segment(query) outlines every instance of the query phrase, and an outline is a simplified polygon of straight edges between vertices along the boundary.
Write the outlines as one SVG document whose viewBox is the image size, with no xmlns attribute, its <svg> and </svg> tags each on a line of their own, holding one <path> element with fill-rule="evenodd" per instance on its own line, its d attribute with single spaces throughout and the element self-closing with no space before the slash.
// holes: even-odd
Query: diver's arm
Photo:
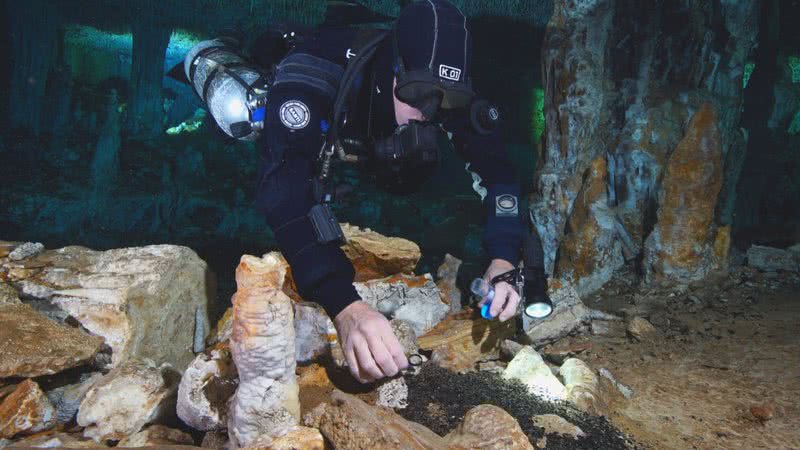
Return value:
<svg viewBox="0 0 800 450">
<path fill-rule="evenodd" d="M 263 145 L 264 159 L 260 172 L 256 200 L 274 234 L 280 249 L 292 268 L 293 276 L 302 297 L 320 303 L 332 319 L 351 303 L 360 299 L 353 285 L 354 268 L 336 242 L 319 243 L 313 225 L 307 217 L 310 210 L 316 203 L 313 193 L 314 164 L 322 143 L 320 124 L 329 105 L 329 100 L 314 91 L 288 88 L 276 88 L 271 92 L 266 115 Z M 281 120 L 282 110 L 284 114 L 295 114 L 295 118 Z M 289 122 L 295 129 L 290 128 L 285 121 L 299 119 L 299 126 Z M 309 114 L 305 120 L 296 114 Z M 296 110 L 290 111 L 287 105 L 294 105 Z"/>
<path fill-rule="evenodd" d="M 316 201 L 313 192 L 314 165 L 323 141 L 320 129 L 323 111 L 330 107 L 326 97 L 312 90 L 295 89 L 285 85 L 274 89 L 270 93 L 265 124 L 265 159 L 260 172 L 257 201 L 274 233 L 279 246 L 290 265 L 295 282 L 302 297 L 320 303 L 334 322 L 347 363 L 353 376 L 363 383 L 394 375 L 409 365 L 401 347 L 387 319 L 361 300 L 353 285 L 355 270 L 337 242 L 319 243 L 313 226 L 307 216 Z M 302 119 L 305 110 L 309 113 L 308 124 L 294 129 L 285 123 Z M 288 111 L 292 103 L 301 110 Z M 281 118 L 281 114 L 295 114 L 290 118 Z"/>
<path fill-rule="evenodd" d="M 500 259 L 516 266 L 519 261 L 523 229 L 523 215 L 527 212 L 520 199 L 520 186 L 515 168 L 511 162 L 503 139 L 501 129 L 497 129 L 488 135 L 482 135 L 473 130 L 466 113 L 458 112 L 448 116 L 444 122 L 444 128 L 451 134 L 451 138 L 456 150 L 467 162 L 467 170 L 471 173 L 473 180 L 473 187 L 482 199 L 486 224 L 483 237 L 483 243 L 487 254 L 491 260 Z"/>
</svg>

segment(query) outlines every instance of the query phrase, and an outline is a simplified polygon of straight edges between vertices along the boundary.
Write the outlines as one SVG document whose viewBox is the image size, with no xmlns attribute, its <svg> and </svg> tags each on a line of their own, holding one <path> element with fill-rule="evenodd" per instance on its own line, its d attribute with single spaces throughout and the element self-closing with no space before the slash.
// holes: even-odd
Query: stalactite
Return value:
<svg viewBox="0 0 800 450">
<path fill-rule="evenodd" d="M 57 50 L 58 29 L 60 18 L 56 9 L 44 0 L 28 0 L 17 2 L 6 2 L 6 13 L 10 16 L 9 19 L 13 64 L 10 83 L 8 114 L 9 126 L 13 128 L 25 128 L 36 134 L 40 132 L 42 121 L 42 111 L 44 106 L 47 77 Z"/>
<path fill-rule="evenodd" d="M 171 27 L 158 19 L 151 4 L 147 2 L 141 8 L 138 13 L 132 17 L 131 29 L 133 38 L 132 63 L 130 81 L 130 95 L 126 127 L 132 136 L 146 138 L 152 138 L 161 133 L 163 112 L 162 107 L 162 85 L 164 74 L 164 64 L 167 47 L 171 32 Z"/>
</svg>

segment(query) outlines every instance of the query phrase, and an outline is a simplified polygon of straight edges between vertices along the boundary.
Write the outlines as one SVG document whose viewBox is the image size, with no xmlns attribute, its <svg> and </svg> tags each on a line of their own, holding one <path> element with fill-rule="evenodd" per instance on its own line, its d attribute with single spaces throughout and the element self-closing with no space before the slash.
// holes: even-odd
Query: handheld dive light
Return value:
<svg viewBox="0 0 800 450">
<path fill-rule="evenodd" d="M 553 310 L 553 305 L 551 300 L 546 296 L 539 296 L 533 295 L 531 284 L 526 285 L 524 273 L 526 269 L 514 269 L 497 276 L 492 279 L 490 283 L 481 278 L 477 278 L 472 281 L 470 288 L 471 292 L 480 299 L 486 298 L 487 302 L 481 307 L 481 316 L 485 319 L 489 320 L 493 319 L 489 311 L 495 295 L 494 285 L 499 282 L 504 281 L 516 286 L 517 290 L 521 296 L 520 302 L 523 306 L 523 311 L 526 316 L 532 319 L 543 319 L 549 316 Z"/>
</svg>

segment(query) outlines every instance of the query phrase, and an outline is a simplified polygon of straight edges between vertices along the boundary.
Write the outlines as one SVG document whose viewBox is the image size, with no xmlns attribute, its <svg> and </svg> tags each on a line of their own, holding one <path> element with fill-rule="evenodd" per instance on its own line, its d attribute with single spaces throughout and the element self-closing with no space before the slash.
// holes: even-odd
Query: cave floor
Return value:
<svg viewBox="0 0 800 450">
<path fill-rule="evenodd" d="M 633 396 L 626 400 L 620 395 L 611 398 L 609 420 L 647 448 L 671 449 L 764 448 L 775 449 L 800 448 L 800 352 L 797 347 L 800 342 L 800 287 L 796 275 L 786 276 L 751 273 L 752 277 L 735 275 L 710 281 L 668 298 L 658 298 L 664 292 L 641 295 L 611 289 L 586 302 L 592 307 L 615 312 L 625 309 L 645 315 L 660 331 L 651 338 L 635 343 L 625 337 L 591 336 L 591 351 L 580 356 L 596 368 L 606 367 L 616 379 L 633 390 Z"/>
</svg>

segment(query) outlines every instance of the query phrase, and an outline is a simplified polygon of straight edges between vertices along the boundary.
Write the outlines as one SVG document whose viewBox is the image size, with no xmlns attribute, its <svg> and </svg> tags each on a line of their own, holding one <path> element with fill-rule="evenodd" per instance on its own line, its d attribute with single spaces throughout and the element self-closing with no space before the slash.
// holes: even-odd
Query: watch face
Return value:
<svg viewBox="0 0 800 450">
<path fill-rule="evenodd" d="M 501 217 L 512 217 L 518 215 L 518 201 L 516 196 L 508 194 L 504 194 L 496 197 L 496 216 Z"/>
</svg>

